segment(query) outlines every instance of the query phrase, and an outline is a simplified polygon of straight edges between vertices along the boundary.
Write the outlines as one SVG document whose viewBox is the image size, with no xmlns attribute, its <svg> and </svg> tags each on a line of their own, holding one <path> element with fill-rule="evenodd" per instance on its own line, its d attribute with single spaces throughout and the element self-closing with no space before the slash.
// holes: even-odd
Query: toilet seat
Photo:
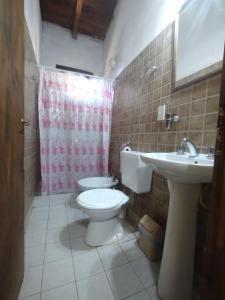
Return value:
<svg viewBox="0 0 225 300">
<path fill-rule="evenodd" d="M 77 198 L 77 201 L 80 206 L 86 209 L 97 210 L 107 210 L 116 208 L 120 206 L 127 200 L 127 196 L 125 195 L 121 192 L 117 190 L 105 189 L 92 189 L 94 190 L 89 190 L 81 193 Z"/>
</svg>

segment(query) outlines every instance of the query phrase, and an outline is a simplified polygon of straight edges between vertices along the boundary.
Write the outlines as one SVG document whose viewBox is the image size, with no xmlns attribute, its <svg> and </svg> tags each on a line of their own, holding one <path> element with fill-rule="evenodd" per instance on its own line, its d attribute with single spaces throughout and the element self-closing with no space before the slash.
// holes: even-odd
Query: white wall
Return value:
<svg viewBox="0 0 225 300">
<path fill-rule="evenodd" d="M 56 64 L 58 64 L 76 68 L 81 69 L 92 72 L 97 75 L 102 74 L 102 64 L 103 46 L 103 42 L 92 38 L 90 38 L 84 35 L 78 34 L 77 39 L 73 39 L 72 36 L 71 31 L 57 25 L 46 22 L 43 22 L 43 35 L 41 53 L 41 64 L 45 66 L 55 67 Z"/>
<path fill-rule="evenodd" d="M 114 18 L 111 23 L 104 43 L 104 75 L 107 77 L 116 77 L 140 52 L 165 28 L 170 22 L 174 20 L 178 11 L 185 0 L 143 0 L 139 1 L 135 0 L 119 0 L 114 14 Z M 112 71 L 109 64 L 110 59 L 116 56 L 118 61 L 114 70 Z"/>
<path fill-rule="evenodd" d="M 39 0 L 25 0 L 24 3 L 24 13 L 26 21 L 30 35 L 35 54 L 37 61 L 38 65 L 39 64 L 40 58 L 40 50 L 41 36 L 42 26 L 40 9 Z"/>
</svg>

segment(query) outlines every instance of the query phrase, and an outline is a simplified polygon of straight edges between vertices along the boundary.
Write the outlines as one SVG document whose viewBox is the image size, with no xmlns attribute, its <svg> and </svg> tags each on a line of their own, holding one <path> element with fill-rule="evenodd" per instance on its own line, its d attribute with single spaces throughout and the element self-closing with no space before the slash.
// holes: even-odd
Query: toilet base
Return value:
<svg viewBox="0 0 225 300">
<path fill-rule="evenodd" d="M 117 217 L 116 217 L 109 220 L 102 221 L 98 221 L 90 220 L 87 231 L 85 239 L 85 241 L 88 245 L 93 246 L 99 246 L 104 245 L 115 242 L 123 237 L 123 229 L 120 223 L 119 222 Z"/>
</svg>

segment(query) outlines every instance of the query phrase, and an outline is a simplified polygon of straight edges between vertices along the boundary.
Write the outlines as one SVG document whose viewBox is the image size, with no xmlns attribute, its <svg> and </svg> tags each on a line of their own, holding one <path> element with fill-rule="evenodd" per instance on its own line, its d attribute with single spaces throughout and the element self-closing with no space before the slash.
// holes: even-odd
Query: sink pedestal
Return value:
<svg viewBox="0 0 225 300">
<path fill-rule="evenodd" d="M 169 208 L 166 231 L 163 253 L 159 278 L 158 289 L 159 296 L 164 300 L 191 300 L 192 291 L 193 271 L 195 247 L 196 222 L 197 216 L 197 206 L 201 188 L 201 184 L 191 184 L 179 183 L 168 180 L 168 183 L 170 195 L 170 201 Z"/>
<path fill-rule="evenodd" d="M 212 177 L 214 161 L 208 158 L 207 155 L 201 154 L 195 157 L 191 157 L 187 154 L 179 156 L 176 152 L 172 153 L 159 153 L 148 153 L 140 155 L 143 161 L 153 167 L 156 172 L 167 178 L 170 192 L 170 201 L 165 240 L 161 266 L 158 287 L 159 296 L 164 300 L 191 300 L 195 243 L 197 206 L 201 188 L 201 183 L 208 183 L 212 181 Z"/>
</svg>

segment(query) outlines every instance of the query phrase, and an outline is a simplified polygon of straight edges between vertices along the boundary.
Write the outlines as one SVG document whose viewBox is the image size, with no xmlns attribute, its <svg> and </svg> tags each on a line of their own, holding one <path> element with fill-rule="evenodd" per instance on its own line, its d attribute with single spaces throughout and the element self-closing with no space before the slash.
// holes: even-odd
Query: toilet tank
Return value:
<svg viewBox="0 0 225 300">
<path fill-rule="evenodd" d="M 120 168 L 122 183 L 133 191 L 138 194 L 149 192 L 151 189 L 152 173 L 153 169 L 148 165 L 141 160 L 140 155 L 144 152 L 130 151 L 121 151 L 120 154 Z"/>
</svg>

